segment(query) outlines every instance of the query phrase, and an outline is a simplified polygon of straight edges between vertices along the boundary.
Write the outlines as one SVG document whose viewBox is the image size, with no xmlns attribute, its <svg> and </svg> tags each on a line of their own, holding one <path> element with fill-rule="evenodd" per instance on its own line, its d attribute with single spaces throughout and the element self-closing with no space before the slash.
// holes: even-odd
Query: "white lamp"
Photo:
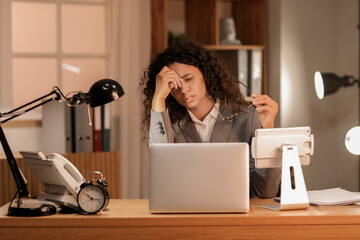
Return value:
<svg viewBox="0 0 360 240">
<path fill-rule="evenodd" d="M 360 126 L 356 126 L 356 127 L 351 128 L 347 133 L 345 137 L 345 145 L 348 151 L 353 154 L 356 155 L 360 155 Z"/>
</svg>

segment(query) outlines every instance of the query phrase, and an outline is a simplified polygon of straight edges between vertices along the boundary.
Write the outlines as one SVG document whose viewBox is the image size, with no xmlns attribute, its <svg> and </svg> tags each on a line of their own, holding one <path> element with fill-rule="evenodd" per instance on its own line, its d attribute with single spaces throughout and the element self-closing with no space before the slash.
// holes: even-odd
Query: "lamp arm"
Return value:
<svg viewBox="0 0 360 240">
<path fill-rule="evenodd" d="M 59 94 L 58 89 L 55 89 L 49 93 L 30 102 L 23 105 L 8 112 L 4 113 L 0 113 L 0 118 L 9 116 L 8 118 L 2 121 L 0 121 L 0 125 L 8 121 L 26 113 L 34 109 L 51 101 L 55 100 L 59 100 L 62 98 L 60 92 Z M 41 100 L 54 94 L 55 94 L 55 96 L 44 101 L 31 107 L 20 112 L 16 112 Z"/>
<path fill-rule="evenodd" d="M 20 116 L 34 109 L 51 101 L 55 100 L 55 98 L 52 98 L 48 99 L 38 104 L 23 111 L 19 112 L 18 112 L 14 115 L 11 116 L 4 120 L 0 122 L 0 125 L 7 122 L 8 121 Z"/>
</svg>

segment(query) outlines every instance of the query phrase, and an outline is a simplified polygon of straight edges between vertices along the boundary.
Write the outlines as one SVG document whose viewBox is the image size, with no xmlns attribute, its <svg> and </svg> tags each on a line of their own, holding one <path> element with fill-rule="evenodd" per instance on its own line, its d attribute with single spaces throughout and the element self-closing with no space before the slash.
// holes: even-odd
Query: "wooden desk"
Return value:
<svg viewBox="0 0 360 240">
<path fill-rule="evenodd" d="M 273 203 L 273 200 L 266 200 L 252 199 L 250 212 L 245 214 L 150 214 L 148 208 L 148 200 L 140 199 L 133 200 L 117 199 L 110 201 L 110 211 L 100 214 L 87 216 L 74 214 L 65 215 L 59 214 L 46 217 L 10 217 L 4 216 L 7 209 L 6 205 L 0 208 L 0 239 L 20 239 L 24 238 L 35 239 L 157 239 L 205 239 L 247 239 L 251 238 L 259 239 L 360 239 L 360 206 L 355 205 L 331 207 L 311 207 L 306 210 L 295 210 L 278 212 L 261 208 L 259 205 Z"/>
</svg>

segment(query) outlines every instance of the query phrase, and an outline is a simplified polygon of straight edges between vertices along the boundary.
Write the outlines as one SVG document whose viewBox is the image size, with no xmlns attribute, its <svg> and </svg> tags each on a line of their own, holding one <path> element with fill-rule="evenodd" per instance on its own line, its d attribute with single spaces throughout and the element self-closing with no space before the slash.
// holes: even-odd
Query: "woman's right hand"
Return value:
<svg viewBox="0 0 360 240">
<path fill-rule="evenodd" d="M 162 112 L 166 110 L 165 104 L 165 100 L 169 94 L 172 88 L 178 89 L 176 88 L 182 87 L 181 79 L 175 72 L 171 70 L 166 66 L 164 66 L 161 71 L 160 71 L 156 77 L 155 91 L 152 102 L 152 110 L 158 112 Z"/>
</svg>

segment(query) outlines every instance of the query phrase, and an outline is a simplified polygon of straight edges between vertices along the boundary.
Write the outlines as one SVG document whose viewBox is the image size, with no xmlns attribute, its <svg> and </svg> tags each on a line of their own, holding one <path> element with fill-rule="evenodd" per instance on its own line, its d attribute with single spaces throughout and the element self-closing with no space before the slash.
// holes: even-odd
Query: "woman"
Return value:
<svg viewBox="0 0 360 240">
<path fill-rule="evenodd" d="M 143 88 L 145 112 L 144 126 L 149 129 L 149 143 L 210 142 L 246 142 L 250 145 L 255 129 L 260 128 L 273 128 L 275 119 L 278 109 L 277 103 L 265 95 L 252 94 L 252 105 L 249 104 L 241 94 L 238 85 L 224 65 L 208 50 L 199 45 L 190 42 L 182 41 L 173 44 L 155 58 L 145 73 L 140 84 Z M 280 179 L 280 169 L 255 169 L 254 159 L 250 158 L 250 197 L 272 198 L 276 195 Z"/>
</svg>

